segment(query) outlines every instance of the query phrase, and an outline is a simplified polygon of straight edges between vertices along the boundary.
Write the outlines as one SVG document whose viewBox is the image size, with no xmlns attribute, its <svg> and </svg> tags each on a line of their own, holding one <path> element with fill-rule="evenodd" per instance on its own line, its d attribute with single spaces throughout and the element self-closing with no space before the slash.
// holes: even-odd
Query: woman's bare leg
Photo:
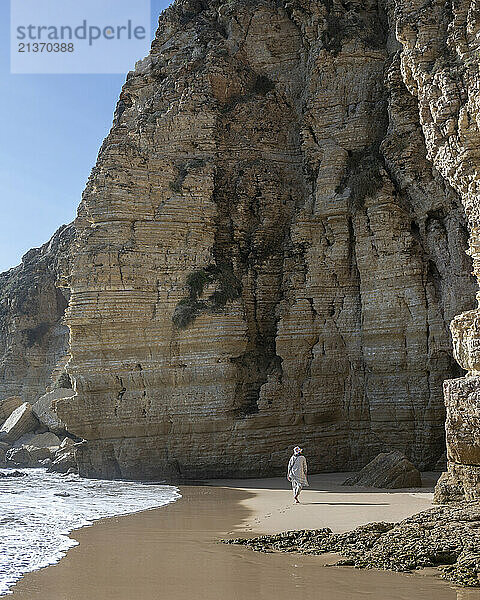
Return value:
<svg viewBox="0 0 480 600">
<path fill-rule="evenodd" d="M 300 493 L 302 488 L 301 485 L 296 482 L 293 483 L 294 501 L 296 503 L 300 503 L 299 500 L 299 495 Z"/>
</svg>

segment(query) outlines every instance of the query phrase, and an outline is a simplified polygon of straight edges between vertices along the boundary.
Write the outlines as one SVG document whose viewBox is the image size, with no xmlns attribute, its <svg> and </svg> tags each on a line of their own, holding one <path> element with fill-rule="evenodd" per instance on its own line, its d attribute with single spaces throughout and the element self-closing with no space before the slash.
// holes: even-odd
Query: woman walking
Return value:
<svg viewBox="0 0 480 600">
<path fill-rule="evenodd" d="M 299 503 L 299 495 L 303 487 L 309 486 L 307 479 L 307 463 L 306 458 L 302 455 L 303 449 L 297 446 L 293 450 L 293 454 L 288 463 L 287 478 L 292 484 L 294 499 L 294 503 Z"/>
</svg>

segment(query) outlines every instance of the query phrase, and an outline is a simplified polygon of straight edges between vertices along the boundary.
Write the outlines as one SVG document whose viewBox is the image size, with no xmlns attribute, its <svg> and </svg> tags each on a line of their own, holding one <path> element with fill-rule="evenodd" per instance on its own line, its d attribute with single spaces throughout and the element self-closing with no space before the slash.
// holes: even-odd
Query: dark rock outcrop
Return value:
<svg viewBox="0 0 480 600">
<path fill-rule="evenodd" d="M 27 475 L 26 473 L 16 470 L 14 471 L 4 472 L 0 472 L 0 478 L 14 478 L 23 477 Z"/>
<path fill-rule="evenodd" d="M 6 462 L 8 466 L 25 467 L 30 467 L 33 461 L 29 451 L 24 447 L 20 447 L 18 448 L 13 448 L 7 451 L 6 456 Z"/>
</svg>

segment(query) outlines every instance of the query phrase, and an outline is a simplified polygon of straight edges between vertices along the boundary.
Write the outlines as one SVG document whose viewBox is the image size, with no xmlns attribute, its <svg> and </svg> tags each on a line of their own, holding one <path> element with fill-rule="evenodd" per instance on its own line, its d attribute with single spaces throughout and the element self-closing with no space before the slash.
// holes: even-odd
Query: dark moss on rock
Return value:
<svg viewBox="0 0 480 600">
<path fill-rule="evenodd" d="M 188 274 L 186 278 L 186 285 L 188 289 L 188 296 L 179 301 L 175 309 L 172 319 L 175 326 L 181 329 L 186 327 L 191 324 L 200 313 L 207 311 L 214 312 L 223 308 L 227 303 L 232 301 L 239 297 L 241 293 L 241 284 L 230 268 L 226 267 L 219 267 L 213 263 L 204 268 L 196 270 Z M 202 298 L 205 288 L 213 283 L 216 288 L 206 299 Z"/>
</svg>

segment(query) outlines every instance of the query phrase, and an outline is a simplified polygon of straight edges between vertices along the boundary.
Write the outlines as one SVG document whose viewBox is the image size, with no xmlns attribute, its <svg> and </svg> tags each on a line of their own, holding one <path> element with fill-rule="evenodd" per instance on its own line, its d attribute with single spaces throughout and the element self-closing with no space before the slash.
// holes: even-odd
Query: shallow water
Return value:
<svg viewBox="0 0 480 600">
<path fill-rule="evenodd" d="M 70 547 L 77 545 L 76 541 L 67 536 L 72 530 L 87 525 L 101 518 L 122 515 L 163 506 L 181 497 L 177 489 L 171 486 L 133 482 L 82 479 L 75 475 L 64 476 L 53 473 L 47 473 L 45 469 L 19 469 L 27 473 L 27 477 L 0 479 L 0 596 L 9 592 L 10 587 L 26 573 L 58 562 Z"/>
</svg>

